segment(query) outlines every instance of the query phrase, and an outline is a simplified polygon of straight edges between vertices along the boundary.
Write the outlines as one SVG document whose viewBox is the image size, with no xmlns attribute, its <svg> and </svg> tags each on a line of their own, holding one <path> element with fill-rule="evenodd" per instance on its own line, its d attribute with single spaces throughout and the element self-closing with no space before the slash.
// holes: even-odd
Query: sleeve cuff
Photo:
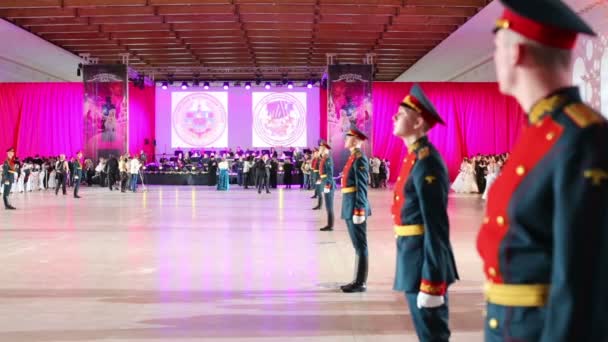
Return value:
<svg viewBox="0 0 608 342">
<path fill-rule="evenodd" d="M 365 216 L 365 210 L 363 209 L 355 209 L 353 213 L 353 215 L 358 216 Z"/>
<path fill-rule="evenodd" d="M 425 279 L 424 278 L 421 282 L 420 288 L 420 292 L 422 292 L 430 295 L 439 296 L 445 295 L 447 288 L 447 283 L 445 282 L 431 282 Z"/>
</svg>

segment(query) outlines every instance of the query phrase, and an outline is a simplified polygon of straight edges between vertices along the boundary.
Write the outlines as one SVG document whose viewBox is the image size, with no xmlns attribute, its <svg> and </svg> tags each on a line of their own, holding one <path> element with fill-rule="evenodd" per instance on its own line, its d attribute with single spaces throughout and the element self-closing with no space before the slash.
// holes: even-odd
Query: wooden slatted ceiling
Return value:
<svg viewBox="0 0 608 342">
<path fill-rule="evenodd" d="M 326 64 L 326 53 L 337 54 L 340 63 L 361 63 L 367 53 L 375 53 L 377 57 L 376 80 L 392 80 L 412 65 L 490 2 L 489 0 L 223 0 L 0 0 L 0 16 L 75 54 L 88 53 L 104 62 L 113 63 L 120 59 L 118 54 L 129 53 L 134 68 L 166 68 L 183 66 L 236 67 L 277 66 L 319 67 Z M 224 74 L 215 77 L 224 79 L 255 78 L 256 74 Z M 298 74 L 288 74 L 289 79 L 308 79 L 312 75 L 305 71 Z M 193 75 L 175 74 L 176 79 L 188 79 Z M 261 78 L 275 78 L 280 75 L 262 74 Z M 157 74 L 156 78 L 163 78 L 167 75 Z"/>
</svg>

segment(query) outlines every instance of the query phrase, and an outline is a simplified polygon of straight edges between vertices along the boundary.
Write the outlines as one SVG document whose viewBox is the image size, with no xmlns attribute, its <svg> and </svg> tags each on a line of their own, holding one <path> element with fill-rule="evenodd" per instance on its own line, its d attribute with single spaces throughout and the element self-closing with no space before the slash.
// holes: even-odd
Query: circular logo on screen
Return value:
<svg viewBox="0 0 608 342">
<path fill-rule="evenodd" d="M 263 97 L 254 109 L 254 131 L 263 141 L 271 146 L 289 146 L 298 141 L 304 132 L 306 123 L 306 114 L 304 105 L 293 95 L 286 93 L 273 93 Z"/>
<path fill-rule="evenodd" d="M 173 126 L 178 136 L 187 144 L 194 146 L 207 146 L 211 145 L 221 137 L 226 129 L 227 115 L 226 111 L 221 102 L 209 94 L 203 93 L 191 94 L 180 100 L 176 107 L 172 116 L 173 120 Z"/>
</svg>

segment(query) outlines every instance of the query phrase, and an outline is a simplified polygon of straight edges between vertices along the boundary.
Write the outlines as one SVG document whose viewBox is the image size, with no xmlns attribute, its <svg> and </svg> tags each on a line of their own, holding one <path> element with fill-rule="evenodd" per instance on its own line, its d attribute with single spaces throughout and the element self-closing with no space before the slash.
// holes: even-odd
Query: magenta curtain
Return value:
<svg viewBox="0 0 608 342">
<path fill-rule="evenodd" d="M 51 156 L 63 153 L 71 155 L 82 148 L 83 136 L 83 83 L 0 83 L 0 152 L 4 153 L 6 149 L 12 146 L 16 148 L 18 156 L 23 157 L 32 156 L 38 154 L 42 156 Z M 129 141 L 130 151 L 137 152 L 143 148 L 147 151 L 150 157 L 153 152 L 153 145 L 155 128 L 154 123 L 155 118 L 154 109 L 154 87 L 149 87 L 144 90 L 140 90 L 130 85 L 130 137 Z M 145 139 L 149 139 L 147 146 Z"/>
<path fill-rule="evenodd" d="M 461 162 L 464 157 L 479 154 L 496 154 L 510 151 L 526 121 L 525 113 L 514 99 L 500 94 L 496 83 L 421 83 L 422 88 L 433 103 L 445 122 L 447 126 L 437 126 L 430 131 L 429 137 L 445 159 L 452 179 L 456 177 Z M 395 179 L 407 151 L 402 141 L 392 135 L 393 125 L 392 118 L 402 100 L 408 93 L 413 83 L 389 82 L 375 82 L 373 88 L 374 123 L 373 140 L 373 154 L 381 158 L 387 158 L 391 164 L 391 180 Z"/>
</svg>

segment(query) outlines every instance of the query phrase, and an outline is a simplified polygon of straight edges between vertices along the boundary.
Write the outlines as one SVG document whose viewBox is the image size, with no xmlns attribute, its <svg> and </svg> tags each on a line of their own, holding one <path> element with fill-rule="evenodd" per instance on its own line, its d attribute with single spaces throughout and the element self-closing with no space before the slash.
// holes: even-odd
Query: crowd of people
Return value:
<svg viewBox="0 0 608 342">
<path fill-rule="evenodd" d="M 13 156 L 7 159 L 8 168 L 13 179 L 10 188 L 2 187 L 0 193 L 22 193 L 46 190 L 53 190 L 57 196 L 61 190 L 62 195 L 67 195 L 67 188 L 73 188 L 75 198 L 80 198 L 78 191 L 81 183 L 91 186 L 97 185 L 107 187 L 111 190 L 119 189 L 123 192 L 129 190 L 136 192 L 140 174 L 140 170 L 145 160 L 145 155 L 143 151 L 138 155 L 131 155 L 127 154 L 117 157 L 111 155 L 107 158 L 101 157 L 96 164 L 89 158 L 83 158 L 81 151 L 68 158 L 65 154 L 49 157 L 42 157 L 38 155 L 21 159 L 15 155 L 14 149 L 11 148 L 12 152 L 7 152 Z"/>
<path fill-rule="evenodd" d="M 185 153 L 179 148 L 175 151 L 173 156 L 163 153 L 155 163 L 146 164 L 146 172 L 194 172 L 207 173 L 209 177 L 207 184 L 211 186 L 216 186 L 218 190 L 228 190 L 230 186 L 230 175 L 236 176 L 236 184 L 246 189 L 253 187 L 261 193 L 267 189 L 275 189 L 282 184 L 287 189 L 291 189 L 294 185 L 303 190 L 312 190 L 315 186 L 313 179 L 313 160 L 317 158 L 319 153 L 318 148 L 310 148 L 300 149 L 296 147 L 285 148 L 281 151 L 271 148 L 267 150 L 261 149 L 244 149 L 237 147 L 236 149 L 214 150 L 190 150 Z M 373 156 L 370 160 L 369 177 L 369 185 L 373 188 L 386 188 L 390 173 L 390 161 Z"/>
<path fill-rule="evenodd" d="M 483 200 L 487 199 L 488 192 L 492 184 L 499 174 L 504 164 L 509 156 L 509 152 L 495 155 L 477 155 L 471 158 L 465 157 L 462 162 L 457 176 L 451 186 L 452 190 L 458 193 L 473 193 L 482 194 Z"/>
</svg>

